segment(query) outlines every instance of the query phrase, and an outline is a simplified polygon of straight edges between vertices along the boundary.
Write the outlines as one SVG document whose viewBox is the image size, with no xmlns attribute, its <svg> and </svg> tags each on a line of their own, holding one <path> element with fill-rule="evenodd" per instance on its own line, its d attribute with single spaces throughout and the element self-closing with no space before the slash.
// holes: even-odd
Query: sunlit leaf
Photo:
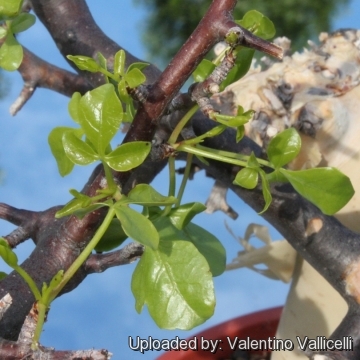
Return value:
<svg viewBox="0 0 360 360">
<path fill-rule="evenodd" d="M 272 197 L 270 187 L 269 182 L 266 176 L 266 173 L 261 169 L 259 169 L 259 173 L 262 181 L 262 192 L 265 202 L 265 204 L 263 210 L 258 214 L 261 214 L 265 212 L 268 208 L 270 205 L 272 201 Z"/>
<path fill-rule="evenodd" d="M 114 59 L 114 73 L 119 75 L 123 76 L 125 71 L 125 62 L 126 56 L 125 51 L 121 49 L 115 54 Z"/>
<path fill-rule="evenodd" d="M 265 16 L 256 10 L 252 10 L 247 12 L 244 16 L 242 20 L 236 21 L 236 23 L 252 32 L 256 35 L 264 39 L 269 39 L 275 36 L 276 31 L 274 25 L 271 20 L 270 20 Z"/>
<path fill-rule="evenodd" d="M 135 62 L 131 64 L 130 65 L 127 70 L 127 72 L 129 72 L 133 69 L 137 69 L 142 70 L 148 66 L 149 66 L 149 63 L 141 62 Z"/>
<path fill-rule="evenodd" d="M 97 57 L 99 66 L 104 69 L 107 70 L 107 60 L 105 56 L 100 52 L 97 52 L 96 57 Z"/>
<path fill-rule="evenodd" d="M 62 208 L 56 212 L 55 217 L 57 218 L 61 218 L 72 214 L 77 210 L 81 208 L 82 208 L 83 203 L 82 199 L 77 198 L 71 200 Z"/>
<path fill-rule="evenodd" d="M 189 223 L 183 230 L 189 237 L 196 247 L 205 258 L 210 266 L 210 270 L 213 276 L 218 276 L 222 274 L 225 270 L 226 266 L 226 252 L 224 247 L 220 241 L 214 235 L 207 231 L 203 228 L 193 223 Z"/>
<path fill-rule="evenodd" d="M 117 171 L 128 171 L 142 164 L 148 155 L 151 149 L 151 144 L 148 142 L 143 142 L 140 141 L 136 142 L 126 143 L 121 145 L 109 154 L 105 156 L 105 160 L 108 165 L 113 169 Z"/>
<path fill-rule="evenodd" d="M 293 186 L 297 192 L 314 204 L 319 207 L 324 214 L 330 215 L 334 214 L 347 204 L 354 194 L 354 190 L 349 178 L 338 170 L 334 168 L 327 167 L 325 168 L 316 168 L 298 171 L 295 171 L 280 169 L 281 172 Z"/>
<path fill-rule="evenodd" d="M 170 211 L 169 217 L 173 225 L 179 229 L 182 229 L 189 224 L 190 221 L 198 214 L 206 210 L 206 206 L 203 204 L 198 202 L 194 202 L 192 203 L 188 203 L 175 208 Z"/>
<path fill-rule="evenodd" d="M 215 68 L 216 67 L 215 64 L 210 61 L 206 59 L 203 59 L 192 74 L 194 78 L 195 82 L 201 82 L 205 80 L 212 72 Z"/>
<path fill-rule="evenodd" d="M 276 135 L 270 142 L 267 149 L 267 152 L 270 162 L 277 168 L 281 167 L 287 164 L 292 160 L 299 154 L 301 147 L 301 138 L 297 132 L 294 128 L 290 128 Z"/>
<path fill-rule="evenodd" d="M 258 177 L 259 173 L 256 169 L 252 168 L 242 168 L 237 174 L 233 183 L 247 189 L 254 189 L 256 186 L 258 182 Z"/>
<path fill-rule="evenodd" d="M 0 39 L 4 38 L 7 34 L 8 32 L 8 30 L 2 27 L 0 27 Z"/>
<path fill-rule="evenodd" d="M 68 104 L 68 110 L 71 117 L 76 123 L 80 123 L 79 119 L 80 119 L 79 109 L 81 97 L 81 94 L 78 92 L 74 92 Z"/>
<path fill-rule="evenodd" d="M 127 83 L 130 88 L 134 88 L 137 87 L 146 81 L 146 77 L 139 69 L 135 68 L 126 73 L 125 78 L 125 79 Z"/>
<path fill-rule="evenodd" d="M 122 120 L 123 114 L 122 106 L 115 92 L 114 86 L 111 84 L 106 84 L 86 93 L 80 100 L 78 114 L 79 112 L 79 121 L 86 135 L 95 147 L 99 155 L 102 156 L 114 135 L 116 134 L 119 129 Z"/>
<path fill-rule="evenodd" d="M 22 0 L 2 0 L 0 3 L 0 14 L 7 17 L 12 17 L 18 14 L 21 9 L 22 4 Z"/>
<path fill-rule="evenodd" d="M 120 99 L 120 100 L 126 104 L 130 102 L 131 98 L 127 91 L 126 84 L 125 80 L 123 78 L 118 84 L 118 91 Z"/>
<path fill-rule="evenodd" d="M 92 58 L 87 56 L 79 55 L 75 56 L 71 55 L 68 55 L 67 58 L 73 62 L 80 70 L 85 70 L 91 72 L 98 72 L 101 70 L 101 66 Z"/>
<path fill-rule="evenodd" d="M 237 54 L 235 64 L 233 68 L 230 71 L 226 78 L 221 84 L 220 89 L 224 91 L 225 87 L 231 84 L 240 79 L 249 71 L 255 51 L 253 49 L 245 48 L 241 48 Z"/>
<path fill-rule="evenodd" d="M 149 206 L 158 206 L 171 205 L 175 203 L 177 199 L 173 196 L 164 196 L 159 193 L 151 186 L 147 184 L 138 184 L 130 191 L 128 195 L 128 199 L 131 203 L 144 205 Z"/>
<path fill-rule="evenodd" d="M 174 226 L 170 229 L 165 221 L 165 226 L 158 225 L 161 241 L 157 250 L 146 248 L 134 272 L 131 287 L 136 300 L 136 311 L 141 312 L 143 306 L 147 305 L 150 314 L 160 328 L 188 330 L 206 321 L 214 313 L 215 300 L 212 276 L 207 262 L 204 257 L 197 249 L 192 242 L 182 238 L 185 234 L 176 236 L 179 231 Z"/>
<path fill-rule="evenodd" d="M 67 132 L 71 132 L 80 139 L 83 132 L 81 129 L 75 129 L 68 127 L 58 127 L 53 129 L 50 133 L 48 138 L 48 142 L 50 146 L 51 151 L 56 160 L 59 172 L 61 176 L 68 175 L 73 170 L 74 164 L 68 157 L 65 152 L 64 147 L 62 141 L 63 135 Z"/>
<path fill-rule="evenodd" d="M 11 30 L 14 34 L 22 32 L 26 30 L 32 26 L 35 22 L 36 21 L 36 17 L 32 14 L 26 13 L 21 13 L 15 18 L 11 21 Z"/>
<path fill-rule="evenodd" d="M 0 238 L 0 256 L 4 261 L 6 264 L 13 268 L 17 265 L 18 261 L 18 259 L 16 255 L 11 248 L 7 242 L 4 238 Z"/>
<path fill-rule="evenodd" d="M 143 215 L 132 209 L 126 206 L 115 206 L 116 217 L 120 220 L 122 228 L 127 236 L 144 245 L 153 249 L 157 249 L 159 242 L 159 235 L 156 229 L 150 220 Z"/>
<path fill-rule="evenodd" d="M 87 165 L 99 159 L 98 155 L 94 151 L 91 146 L 90 146 L 85 142 L 80 139 L 73 132 L 69 131 L 64 133 L 62 139 L 63 144 L 65 153 L 68 158 L 74 163 L 78 165 Z"/>
<path fill-rule="evenodd" d="M 0 48 L 0 67 L 8 71 L 14 71 L 18 69 L 23 59 L 23 49 L 22 47 L 11 32 L 8 32 L 6 38 L 4 42 Z"/>
</svg>

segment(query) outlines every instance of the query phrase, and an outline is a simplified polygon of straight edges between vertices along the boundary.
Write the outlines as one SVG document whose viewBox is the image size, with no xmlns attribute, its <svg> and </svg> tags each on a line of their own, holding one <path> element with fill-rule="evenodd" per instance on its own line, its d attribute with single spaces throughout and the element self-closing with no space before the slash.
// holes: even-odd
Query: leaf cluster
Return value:
<svg viewBox="0 0 360 360">
<path fill-rule="evenodd" d="M 26 13 L 22 13 L 21 11 L 23 0 L 6 0 L 1 2 L 0 7 L 0 43 L 2 43 L 0 50 L 0 67 L 8 71 L 15 71 L 21 64 L 23 57 L 23 48 L 17 40 L 15 35 L 28 29 L 34 24 L 36 19 L 34 15 Z"/>
</svg>

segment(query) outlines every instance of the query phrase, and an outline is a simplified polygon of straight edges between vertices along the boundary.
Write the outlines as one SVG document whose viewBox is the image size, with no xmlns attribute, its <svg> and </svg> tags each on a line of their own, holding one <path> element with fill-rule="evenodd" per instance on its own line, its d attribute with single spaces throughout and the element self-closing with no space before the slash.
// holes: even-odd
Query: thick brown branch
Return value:
<svg viewBox="0 0 360 360">
<path fill-rule="evenodd" d="M 84 0 L 31 0 L 32 6 L 36 14 L 46 27 L 54 40 L 59 50 L 67 61 L 66 55 L 83 55 L 92 57 L 96 57 L 97 52 L 101 52 L 108 60 L 108 64 L 111 68 L 115 53 L 122 48 L 105 35 L 95 22 Z M 144 70 L 147 77 L 147 83 L 153 83 L 158 77 L 160 72 L 155 66 L 151 65 Z M 103 83 L 104 80 L 101 74 L 95 73 L 83 72 L 83 74 L 91 83 L 95 87 Z M 126 67 L 135 62 L 140 60 L 127 52 L 126 61 Z M 68 63 L 75 68 L 76 71 L 80 72 L 71 61 Z"/>
</svg>

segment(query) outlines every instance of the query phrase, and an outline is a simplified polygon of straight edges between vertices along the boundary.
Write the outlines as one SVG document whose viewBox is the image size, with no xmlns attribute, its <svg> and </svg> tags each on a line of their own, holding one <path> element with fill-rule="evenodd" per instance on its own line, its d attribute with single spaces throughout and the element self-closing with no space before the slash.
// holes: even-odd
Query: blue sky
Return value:
<svg viewBox="0 0 360 360">
<path fill-rule="evenodd" d="M 115 353 L 113 359 L 153 359 L 159 354 L 152 352 L 142 354 L 132 351 L 127 347 L 128 336 L 152 337 L 162 339 L 178 336 L 184 338 L 192 335 L 205 328 L 230 318 L 258 310 L 283 304 L 287 294 L 288 285 L 269 280 L 248 270 L 231 271 L 215 279 L 217 305 L 214 317 L 201 326 L 189 332 L 167 331 L 158 329 L 145 310 L 139 316 L 134 309 L 134 300 L 130 290 L 131 275 L 135 264 L 109 270 L 100 275 L 91 275 L 72 293 L 58 299 L 53 303 L 42 339 L 43 345 L 66 349 L 106 348 Z M 69 188 L 81 189 L 92 169 L 78 167 L 67 178 L 61 178 L 47 144 L 47 136 L 53 127 L 71 125 L 67 110 L 68 98 L 40 88 L 19 114 L 13 118 L 9 115 L 8 109 L 21 90 L 22 81 L 18 72 L 7 75 L 10 84 L 8 94 L 0 103 L 1 124 L 0 143 L 0 166 L 6 173 L 0 190 L 0 201 L 23 209 L 40 210 L 66 202 L 70 199 Z M 141 22 L 146 14 L 143 8 L 134 6 L 131 0 L 113 1 L 110 9 L 97 0 L 87 0 L 97 22 L 111 38 L 140 58 L 144 58 L 145 51 L 140 39 Z M 202 214 L 197 221 L 220 238 L 226 248 L 229 262 L 240 248 L 226 231 L 224 224 L 225 219 L 236 234 L 243 235 L 246 227 L 251 222 L 265 224 L 265 221 L 230 193 L 227 200 L 240 215 L 236 223 L 219 212 L 213 215 Z M 20 37 L 20 41 L 38 55 L 59 66 L 69 69 L 41 24 L 37 23 L 33 28 Z M 349 8 L 339 12 L 333 28 L 357 28 L 360 16 L 360 1 L 353 0 Z M 184 201 L 206 201 L 213 182 L 199 174 L 194 182 L 190 183 Z M 17 252 L 20 259 L 26 258 L 33 247 L 30 241 L 18 247 Z M 167 174 L 163 173 L 153 184 L 159 189 L 164 189 Z M 14 227 L 1 220 L 0 235 L 7 235 Z M 275 230 L 271 229 L 271 234 L 274 239 L 282 238 Z M 8 269 L 0 263 L 0 271 Z"/>
</svg>

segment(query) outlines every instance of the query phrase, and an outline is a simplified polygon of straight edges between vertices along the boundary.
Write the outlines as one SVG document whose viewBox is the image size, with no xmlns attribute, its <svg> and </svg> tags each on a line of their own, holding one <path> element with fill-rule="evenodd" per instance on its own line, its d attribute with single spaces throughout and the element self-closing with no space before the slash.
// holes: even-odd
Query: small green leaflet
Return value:
<svg viewBox="0 0 360 360">
<path fill-rule="evenodd" d="M 177 199 L 173 196 L 164 196 L 159 193 L 151 186 L 147 184 L 138 184 L 130 191 L 127 198 L 129 202 L 135 204 L 139 204 L 149 206 L 162 206 L 171 205 L 175 203 Z"/>
<path fill-rule="evenodd" d="M 254 189 L 256 186 L 258 182 L 258 174 L 259 174 L 257 170 L 252 168 L 242 168 L 237 174 L 233 183 L 247 189 Z"/>
<path fill-rule="evenodd" d="M 11 21 L 11 30 L 14 34 L 22 32 L 26 30 L 32 26 L 35 22 L 36 21 L 36 17 L 32 14 L 26 13 L 21 13 L 15 18 Z"/>
<path fill-rule="evenodd" d="M 6 38 L 4 42 L 0 48 L 0 67 L 8 71 L 14 71 L 18 69 L 23 59 L 23 48 L 15 38 L 12 32 L 8 32 Z"/>
<path fill-rule="evenodd" d="M 120 221 L 122 228 L 127 236 L 142 244 L 155 250 L 158 246 L 159 242 L 159 235 L 156 229 L 150 220 L 148 220 L 145 216 L 130 208 L 125 205 L 118 204 L 114 206 L 115 208 L 116 216 Z"/>
<path fill-rule="evenodd" d="M 198 214 L 206 210 L 206 206 L 204 204 L 196 202 L 192 202 L 194 203 L 190 203 L 184 204 L 171 210 L 169 217 L 172 223 L 176 228 L 180 230 L 187 226 L 192 219 Z"/>
<path fill-rule="evenodd" d="M 126 143 L 121 145 L 110 153 L 104 157 L 104 161 L 113 169 L 117 171 L 122 171 L 124 172 L 132 169 L 142 164 L 150 152 L 151 148 L 151 144 L 148 142 L 137 141 L 137 142 Z"/>
<path fill-rule="evenodd" d="M 293 128 L 289 128 L 276 135 L 270 142 L 267 149 L 267 153 L 270 161 L 275 167 L 275 168 L 279 168 L 287 164 L 295 158 L 299 154 L 301 147 L 301 139 L 297 131 Z"/>
<path fill-rule="evenodd" d="M 72 132 L 68 131 L 63 134 L 62 140 L 64 151 L 66 155 L 74 164 L 81 165 L 87 165 L 99 159 L 98 155 L 96 153 L 90 145 L 83 141 Z"/>
<path fill-rule="evenodd" d="M 52 153 L 56 160 L 59 172 L 61 176 L 65 176 L 69 174 L 72 170 L 74 166 L 74 162 L 69 159 L 65 152 L 62 140 L 65 133 L 70 132 L 75 136 L 80 139 L 83 134 L 82 129 L 76 129 L 68 127 L 55 127 L 50 133 L 48 138 L 48 142 Z"/>
<path fill-rule="evenodd" d="M 17 256 L 16 255 L 11 248 L 7 242 L 4 238 L 0 238 L 0 257 L 4 260 L 6 264 L 13 268 L 17 266 L 18 260 Z"/>
</svg>

